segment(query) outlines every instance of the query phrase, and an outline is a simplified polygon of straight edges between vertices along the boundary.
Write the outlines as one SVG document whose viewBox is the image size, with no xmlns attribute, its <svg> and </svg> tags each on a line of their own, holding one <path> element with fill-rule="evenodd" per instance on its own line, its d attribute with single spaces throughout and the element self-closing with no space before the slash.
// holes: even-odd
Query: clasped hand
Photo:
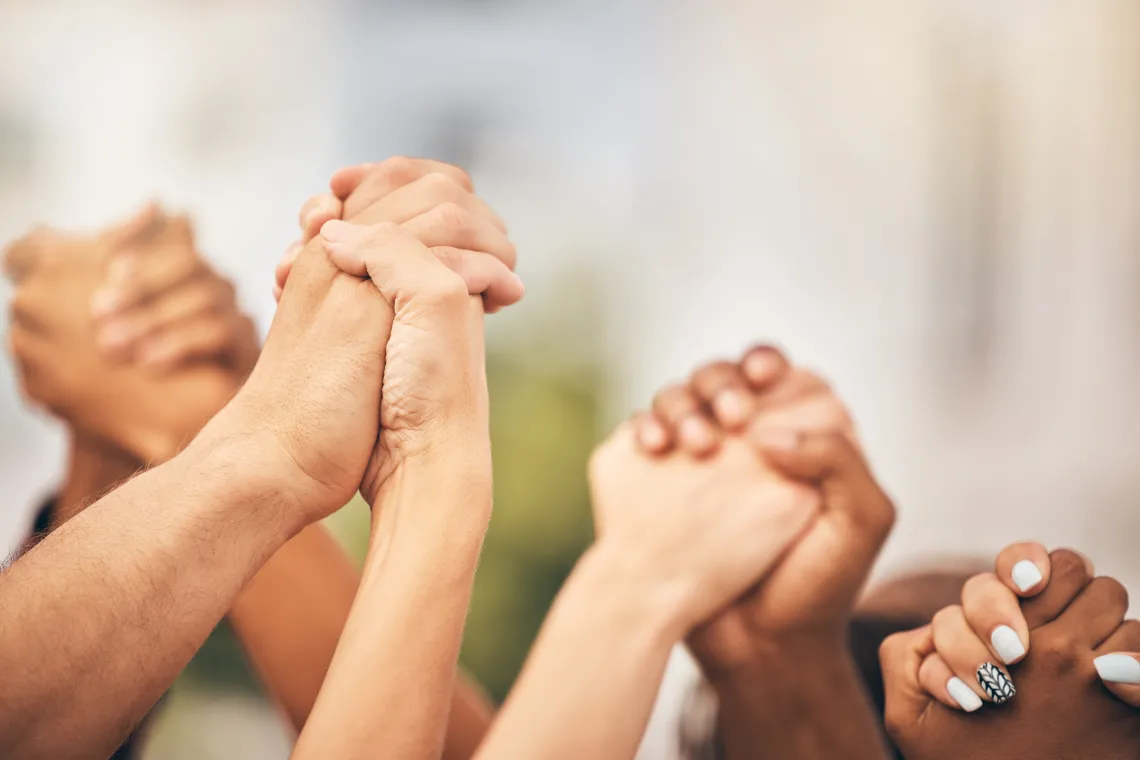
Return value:
<svg viewBox="0 0 1140 760">
<path fill-rule="evenodd" d="M 269 469 L 289 484 L 289 500 L 309 522 L 341 507 L 357 490 L 373 505 L 401 467 L 444 461 L 455 471 L 490 484 L 490 457 L 481 300 L 469 297 L 492 294 L 499 306 L 521 298 L 522 284 L 513 273 L 514 249 L 493 212 L 470 191 L 470 181 L 457 179 L 457 169 L 432 162 L 396 160 L 344 171 L 333 178 L 333 192 L 305 205 L 308 210 L 321 203 L 334 211 L 315 218 L 309 210 L 302 214 L 304 238 L 288 252 L 278 271 L 279 307 L 259 361 L 241 392 L 204 432 L 204 438 L 251 444 Z"/>
</svg>

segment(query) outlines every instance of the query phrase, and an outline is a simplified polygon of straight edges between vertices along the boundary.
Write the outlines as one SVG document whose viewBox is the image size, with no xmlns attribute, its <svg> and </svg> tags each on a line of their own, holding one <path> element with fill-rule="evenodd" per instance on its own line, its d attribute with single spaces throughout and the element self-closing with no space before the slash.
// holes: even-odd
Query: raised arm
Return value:
<svg viewBox="0 0 1140 760">
<path fill-rule="evenodd" d="M 760 585 L 704 623 L 689 639 L 689 645 L 719 696 L 718 738 L 728 760 L 840 760 L 866 760 L 887 757 L 883 734 L 847 642 L 848 626 L 859 594 L 893 522 L 894 508 L 874 479 L 853 439 L 851 420 L 831 389 L 818 376 L 790 366 L 783 356 L 771 347 L 750 349 L 739 362 L 715 362 L 699 369 L 687 384 L 674 386 L 658 396 L 653 415 L 642 419 L 638 440 L 660 456 L 677 449 L 690 456 L 708 456 L 724 441 L 751 440 L 770 466 L 791 480 L 818 491 L 822 507 L 820 516 Z"/>
<path fill-rule="evenodd" d="M 0 686 L 0 742 L 8 757 L 78 757 L 108 754 L 168 686 L 260 565 L 293 534 L 347 502 L 361 481 L 377 433 L 383 350 L 391 323 L 391 308 L 366 284 L 319 260 L 307 268 L 282 304 L 264 351 L 247 384 L 180 456 L 132 480 L 74 518 L 0 574 L 0 669 L 6 674 Z"/>
<path fill-rule="evenodd" d="M 580 563 L 559 596 L 519 680 L 478 756 L 490 760 L 519 757 L 623 759 L 633 756 L 647 720 L 671 647 L 692 629 L 754 584 L 815 519 L 818 501 L 812 490 L 789 482 L 765 467 L 752 448 L 739 440 L 723 447 L 717 456 L 698 462 L 679 456 L 655 460 L 638 451 L 632 425 L 625 425 L 594 454 L 590 475 L 599 539 Z"/>
<path fill-rule="evenodd" d="M 330 220 L 308 248 L 325 249 L 334 262 L 352 274 L 366 275 L 397 313 L 388 346 L 381 411 L 381 433 L 361 492 L 374 508 L 373 528 L 361 586 L 320 696 L 292 757 L 356 757 L 439 758 L 454 688 L 456 665 L 477 560 L 491 512 L 491 465 L 482 327 L 482 302 L 470 299 L 465 284 L 406 229 L 386 223 L 368 227 Z"/>
</svg>

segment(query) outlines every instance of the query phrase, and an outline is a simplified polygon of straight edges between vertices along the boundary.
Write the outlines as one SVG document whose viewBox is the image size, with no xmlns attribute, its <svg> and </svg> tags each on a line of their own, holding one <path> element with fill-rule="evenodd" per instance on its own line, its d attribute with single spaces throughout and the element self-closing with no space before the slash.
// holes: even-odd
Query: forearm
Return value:
<svg viewBox="0 0 1140 760">
<path fill-rule="evenodd" d="M 719 701 L 719 737 L 728 760 L 868 760 L 889 757 L 880 728 L 881 722 L 874 712 L 855 665 L 841 643 L 827 646 L 806 646 L 793 650 L 776 651 L 757 661 L 717 676 L 714 682 Z"/>
<path fill-rule="evenodd" d="M 356 757 L 440 758 L 449 709 L 455 690 L 457 660 L 477 562 L 490 515 L 490 485 L 486 474 L 469 479 L 446 461 L 438 466 L 409 465 L 397 471 L 376 510 L 382 515 L 374 529 L 359 591 L 320 695 L 294 751 L 294 758 Z"/>
<path fill-rule="evenodd" d="M 301 732 L 313 708 L 351 610 L 360 580 L 360 573 L 334 538 L 319 524 L 303 530 L 270 559 L 239 596 L 229 614 L 229 620 L 254 669 L 271 696 L 281 706 L 296 731 Z M 454 687 L 443 760 L 466 760 L 471 757 L 491 724 L 495 709 L 476 683 L 461 674 Z"/>
<path fill-rule="evenodd" d="M 238 597 L 229 614 L 229 620 L 253 667 L 269 693 L 281 707 L 297 732 L 302 729 L 313 707 L 349 614 L 359 584 L 359 572 L 345 552 L 325 528 L 318 524 L 307 527 L 282 547 L 261 569 Z"/>
<path fill-rule="evenodd" d="M 644 731 L 673 645 L 685 631 L 672 614 L 677 605 L 652 593 L 631 578 L 627 568 L 595 547 L 583 558 L 560 593 L 516 685 L 509 696 L 477 757 L 482 760 L 531 757 L 602 760 L 633 757 Z"/>
<path fill-rule="evenodd" d="M 106 757 L 157 700 L 196 651 L 257 567 L 298 527 L 266 490 L 248 482 L 250 467 L 236 471 L 235 463 L 247 458 L 244 448 L 202 446 L 130 481 L 64 525 L 0 575 L 0 719 L 0 742 L 9 757 Z"/>
</svg>

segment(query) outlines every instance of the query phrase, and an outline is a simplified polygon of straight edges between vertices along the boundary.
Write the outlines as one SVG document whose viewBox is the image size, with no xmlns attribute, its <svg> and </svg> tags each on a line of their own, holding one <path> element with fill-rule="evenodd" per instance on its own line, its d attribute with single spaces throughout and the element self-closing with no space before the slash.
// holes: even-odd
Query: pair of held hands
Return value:
<svg viewBox="0 0 1140 760">
<path fill-rule="evenodd" d="M 406 389 L 429 390 L 397 376 L 401 366 L 431 378 L 432 363 L 468 356 L 447 375 L 458 378 L 478 406 L 482 360 L 481 333 L 468 313 L 466 282 L 494 310 L 522 298 L 522 282 L 512 273 L 516 254 L 501 220 L 474 192 L 463 171 L 439 162 L 394 159 L 342 171 L 332 178 L 332 192 L 309 201 L 302 215 L 303 240 L 311 250 L 299 261 L 292 295 L 283 302 L 258 370 L 223 421 L 211 426 L 215 440 L 245 440 L 238 427 L 269 433 L 245 448 L 285 455 L 283 470 L 298 471 L 298 482 L 329 481 L 317 500 L 300 511 L 315 518 L 336 508 L 332 494 L 351 494 L 337 470 L 343 454 L 335 435 L 311 435 L 315 426 L 333 434 L 336 424 L 316 425 L 325 405 L 344 409 L 371 392 L 371 402 L 351 409 L 353 419 L 369 421 L 342 429 L 344 443 L 376 438 L 380 377 L 387 377 L 384 409 L 389 436 L 401 444 L 411 433 L 413 406 Z M 123 226 L 90 239 L 37 231 L 10 247 L 5 263 L 16 285 L 10 343 L 21 370 L 21 384 L 28 399 L 67 421 L 77 432 L 130 453 L 143 462 L 171 457 L 235 394 L 259 357 L 251 321 L 238 312 L 231 285 L 208 268 L 194 249 L 189 225 L 151 208 Z M 333 403 L 340 388 L 324 381 L 346 365 L 371 379 L 355 393 Z M 359 278 L 387 260 L 377 250 L 392 252 L 400 262 L 394 277 L 383 277 L 384 293 Z M 331 224 L 320 242 L 311 239 L 332 214 L 316 221 L 312 211 L 330 207 L 359 224 Z M 464 332 L 464 340 L 407 343 L 419 330 L 442 339 Z M 278 271 L 280 288 L 303 244 L 298 244 Z M 301 378 L 297 369 L 327 361 L 340 362 Z M 462 318 L 450 320 L 446 305 L 462 304 Z M 356 276 L 338 277 L 334 260 Z M 345 466 L 356 468 L 360 454 Z"/>
<path fill-rule="evenodd" d="M 966 757 L 984 760 L 1009 757 L 1118 760 L 1140 757 L 1140 724 L 1134 708 L 1140 706 L 1140 667 L 1135 654 L 1140 648 L 1140 623 L 1126 619 L 1129 598 L 1124 588 L 1112 578 L 1095 577 L 1090 560 L 1071 550 L 1061 549 L 1048 553 L 1040 544 L 1024 543 L 1007 547 L 997 558 L 994 572 L 974 576 L 963 587 L 961 604 L 942 609 L 928 626 L 888 638 L 881 650 L 886 696 L 886 726 L 905 757 L 916 760 L 935 760 Z"/>
</svg>

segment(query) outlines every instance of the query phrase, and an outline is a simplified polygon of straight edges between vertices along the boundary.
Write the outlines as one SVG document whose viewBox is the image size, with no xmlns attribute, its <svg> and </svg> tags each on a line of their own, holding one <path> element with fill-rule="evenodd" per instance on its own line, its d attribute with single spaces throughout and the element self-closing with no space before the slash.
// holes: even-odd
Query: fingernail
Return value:
<svg viewBox="0 0 1140 760">
<path fill-rule="evenodd" d="M 118 308 L 119 300 L 117 293 L 109 289 L 105 289 L 94 292 L 91 301 L 91 309 L 94 314 L 99 315 L 107 315 L 112 313 Z"/>
<path fill-rule="evenodd" d="M 1133 655 L 1118 653 L 1100 656 L 1094 660 L 1094 665 L 1101 679 L 1106 682 L 1124 684 L 1140 684 L 1140 663 Z"/>
<path fill-rule="evenodd" d="M 657 450 L 662 448 L 666 443 L 666 439 L 665 434 L 660 425 L 655 421 L 649 421 L 642 425 L 639 431 L 639 438 L 643 446 L 652 450 Z"/>
<path fill-rule="evenodd" d="M 334 219 L 326 222 L 321 228 L 320 234 L 323 239 L 328 242 L 339 242 L 349 237 L 351 225 L 343 221 Z"/>
<path fill-rule="evenodd" d="M 512 271 L 511 275 L 516 285 L 519 290 L 525 293 L 526 288 L 525 284 L 520 276 L 513 272 Z"/>
<path fill-rule="evenodd" d="M 298 256 L 303 247 L 301 241 L 295 241 L 286 248 L 285 257 L 288 259 L 293 259 Z"/>
<path fill-rule="evenodd" d="M 754 438 L 757 444 L 766 449 L 780 451 L 794 451 L 799 447 L 800 437 L 799 432 L 783 429 L 761 429 L 755 433 Z"/>
<path fill-rule="evenodd" d="M 976 677 L 979 684 L 994 704 L 1003 704 L 1013 698 L 1016 694 L 1016 690 L 1011 679 L 993 663 L 985 663 L 977 670 Z"/>
<path fill-rule="evenodd" d="M 690 447 L 700 450 L 705 450 L 712 447 L 714 441 L 706 423 L 696 416 L 689 416 L 683 420 L 678 427 L 678 436 Z"/>
<path fill-rule="evenodd" d="M 957 677 L 952 677 L 947 683 L 946 688 L 950 695 L 966 712 L 971 713 L 976 711 L 982 707 L 983 703 L 980 697 L 963 681 Z"/>
<path fill-rule="evenodd" d="M 738 391 L 725 391 L 716 396 L 713 402 L 714 409 L 721 422 L 732 427 L 741 425 L 747 421 L 751 411 L 748 397 Z"/>
<path fill-rule="evenodd" d="M 991 635 L 991 642 L 995 651 L 1005 664 L 1012 664 L 1025 656 L 1026 651 L 1016 632 L 1009 626 L 1001 625 L 994 629 Z"/>
<path fill-rule="evenodd" d="M 1011 578 L 1016 587 L 1023 593 L 1027 592 L 1038 585 L 1043 579 L 1043 575 L 1037 566 L 1031 560 L 1021 560 L 1015 564 L 1011 570 Z"/>
</svg>

